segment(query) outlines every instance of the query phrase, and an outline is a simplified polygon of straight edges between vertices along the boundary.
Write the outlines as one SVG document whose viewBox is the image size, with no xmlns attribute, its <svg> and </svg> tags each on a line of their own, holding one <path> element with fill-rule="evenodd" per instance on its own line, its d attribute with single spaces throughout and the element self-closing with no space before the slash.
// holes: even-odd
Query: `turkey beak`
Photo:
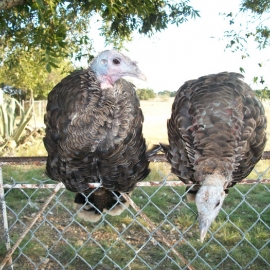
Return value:
<svg viewBox="0 0 270 270">
<path fill-rule="evenodd" d="M 147 81 L 147 78 L 141 71 L 138 78 L 144 81 Z"/>
<path fill-rule="evenodd" d="M 138 79 L 140 79 L 144 81 L 147 81 L 147 79 L 145 75 L 139 70 L 140 71 L 139 74 Z"/>
<path fill-rule="evenodd" d="M 147 79 L 143 72 L 142 72 L 137 66 L 134 70 L 133 74 L 131 74 L 129 75 L 135 77 L 144 81 L 147 81 Z"/>
<path fill-rule="evenodd" d="M 199 217 L 199 224 L 200 240 L 202 244 L 204 240 L 204 239 L 211 224 L 211 223 L 207 218 L 203 218 Z"/>
<path fill-rule="evenodd" d="M 137 78 L 141 80 L 146 81 L 147 79 L 143 72 L 140 69 L 137 64 L 137 62 L 133 61 L 133 62 L 128 64 L 126 68 L 127 76 L 129 76 Z"/>
</svg>

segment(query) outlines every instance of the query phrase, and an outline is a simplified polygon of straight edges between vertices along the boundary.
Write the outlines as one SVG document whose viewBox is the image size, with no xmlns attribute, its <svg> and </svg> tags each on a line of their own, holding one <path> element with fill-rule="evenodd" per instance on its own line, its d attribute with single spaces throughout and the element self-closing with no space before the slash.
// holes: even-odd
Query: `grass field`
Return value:
<svg viewBox="0 0 270 270">
<path fill-rule="evenodd" d="M 113 217 L 106 215 L 99 223 L 88 223 L 78 218 L 73 207 L 74 194 L 65 190 L 61 190 L 47 208 L 43 216 L 24 239 L 14 256 L 16 269 L 63 269 L 81 269 L 90 269 L 85 266 L 85 262 L 95 269 L 177 269 L 184 266 L 151 230 L 148 225 L 131 207 L 118 217 Z M 212 226 L 203 244 L 199 242 L 196 208 L 193 203 L 187 203 L 184 195 L 185 187 L 160 187 L 136 188 L 131 197 L 143 211 L 166 235 L 184 257 L 191 262 L 194 268 L 209 269 L 219 267 L 216 269 L 242 269 L 249 265 L 248 269 L 269 269 L 266 262 L 270 263 L 270 230 L 269 185 L 258 184 L 254 185 L 238 185 L 231 190 L 225 201 L 223 209 Z M 8 206 L 8 219 L 11 239 L 15 242 L 31 221 L 33 217 L 52 190 L 20 189 L 7 189 L 6 194 L 6 202 Z M 20 166 L 15 169 L 8 167 L 3 167 L 4 182 L 14 184 L 14 178 L 17 182 L 38 183 L 51 183 L 44 174 L 44 169 L 36 166 Z M 0 262 L 5 251 L 3 234 L 0 230 Z M 156 172 L 157 178 L 162 179 L 162 174 Z M 117 268 L 112 261 L 117 262 Z M 44 258 L 46 263 L 41 263 Z"/>
<path fill-rule="evenodd" d="M 151 229 L 148 225 L 131 207 L 121 215 L 116 217 L 105 215 L 101 221 L 96 223 L 89 223 L 79 219 L 73 207 L 74 194 L 65 190 L 61 190 L 50 205 L 46 209 L 44 215 L 27 235 L 13 256 L 15 269 L 103 269 L 130 269 L 134 270 L 149 269 L 180 269 L 183 264 Z M 260 184 L 238 185 L 231 190 L 224 203 L 223 209 L 214 222 L 203 244 L 199 242 L 196 205 L 186 202 L 184 187 L 152 187 L 136 188 L 132 194 L 132 198 L 142 210 L 167 237 L 178 251 L 190 262 L 195 269 L 270 269 L 270 185 Z M 5 197 L 8 208 L 8 219 L 10 231 L 10 237 L 13 243 L 18 239 L 24 229 L 29 225 L 35 214 L 52 191 L 47 189 L 5 189 Z M 166 122 L 170 115 L 172 99 L 154 101 L 142 101 L 141 106 L 145 116 L 143 132 L 149 145 L 167 141 Z M 44 166 L 19 166 L 2 166 L 4 184 L 25 183 L 55 183 L 47 178 L 44 172 Z M 162 181 L 165 177 L 169 180 L 176 180 L 175 176 L 169 175 L 170 167 L 165 164 L 155 163 L 150 165 L 152 170 L 150 176 L 144 181 Z M 41 140 L 34 140 L 14 154 L 21 155 L 42 155 L 46 154 Z M 261 178 L 270 178 L 268 174 L 261 174 L 270 166 L 269 161 L 261 161 L 256 167 L 259 175 L 254 171 L 250 177 L 254 179 Z M 3 231 L 0 226 L 0 262 L 4 257 L 5 251 Z M 265 107 L 268 115 L 270 115 L 269 101 Z M 268 128 L 267 134 L 269 138 L 270 133 Z M 268 141 L 267 150 L 270 149 Z"/>
</svg>

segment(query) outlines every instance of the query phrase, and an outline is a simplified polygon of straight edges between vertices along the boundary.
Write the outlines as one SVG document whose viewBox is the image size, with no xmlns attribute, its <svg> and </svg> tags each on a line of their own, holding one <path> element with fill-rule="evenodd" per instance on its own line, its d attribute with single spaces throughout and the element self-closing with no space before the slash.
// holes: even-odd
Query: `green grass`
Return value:
<svg viewBox="0 0 270 270">
<path fill-rule="evenodd" d="M 14 255 L 15 265 L 20 265 L 21 269 L 30 269 L 51 267 L 72 269 L 87 268 L 85 261 L 95 269 L 114 269 L 115 265 L 112 261 L 117 262 L 118 267 L 124 268 L 130 265 L 131 269 L 166 269 L 178 269 L 184 266 L 158 237 L 154 235 L 156 242 L 152 239 L 150 227 L 131 207 L 119 216 L 113 217 L 106 215 L 104 219 L 97 223 L 89 223 L 79 219 L 75 214 L 73 203 L 74 193 L 61 190 L 47 208 L 42 219 L 40 219 L 20 245 L 23 255 L 17 250 Z M 243 268 L 256 258 L 250 265 L 248 269 L 268 269 L 264 261 L 270 262 L 270 246 L 269 242 L 270 234 L 268 227 L 270 223 L 269 195 L 270 185 L 257 184 L 253 185 L 236 185 L 225 199 L 223 209 L 213 223 L 204 243 L 199 242 L 196 204 L 186 202 L 185 194 L 185 187 L 147 187 L 135 189 L 132 194 L 132 199 L 143 211 L 167 236 L 174 243 L 177 250 L 197 268 L 209 269 L 218 265 L 218 269 L 239 269 L 234 260 Z M 6 191 L 6 202 L 8 206 L 8 218 L 11 238 L 14 243 L 32 219 L 35 214 L 52 191 L 45 189 L 40 190 L 32 189 L 11 189 Z M 57 183 L 48 179 L 44 172 L 45 166 L 27 166 L 3 166 L 3 172 L 4 184 L 27 183 Z M 175 176 L 169 173 L 171 168 L 165 164 L 155 163 L 150 165 L 152 172 L 145 181 L 162 181 L 165 176 L 169 180 L 177 180 Z M 0 248 L 0 258 L 3 258 L 5 252 L 4 239 L 1 235 Z M 267 165 L 259 165 L 259 172 L 264 172 Z M 45 265 L 40 262 L 45 258 L 51 258 Z M 259 176 L 255 173 L 253 177 L 255 179 Z"/>
<path fill-rule="evenodd" d="M 168 248 L 152 231 L 147 223 L 130 207 L 122 215 L 114 217 L 107 215 L 98 223 L 89 223 L 79 219 L 73 206 L 74 193 L 61 190 L 46 209 L 43 216 L 35 225 L 20 245 L 21 253 L 18 249 L 13 256 L 14 263 L 22 269 L 48 268 L 57 269 L 64 267 L 68 269 L 87 269 L 86 263 L 96 269 L 130 269 L 150 269 L 178 269 L 184 265 Z M 169 238 L 176 248 L 195 268 L 208 269 L 218 266 L 218 269 L 239 269 L 234 260 L 244 269 L 255 257 L 248 269 L 267 269 L 267 265 L 264 261 L 270 262 L 270 232 L 268 227 L 270 223 L 269 193 L 270 185 L 260 184 L 254 185 L 236 185 L 225 199 L 223 209 L 213 223 L 204 243 L 199 242 L 196 206 L 192 203 L 187 203 L 184 195 L 186 187 L 152 187 L 136 188 L 132 194 L 132 199 L 154 223 Z M 52 191 L 45 189 L 7 189 L 6 194 L 6 202 L 8 206 L 8 217 L 11 239 L 14 243 L 31 221 L 34 215 Z M 4 182 L 14 184 L 15 182 L 40 183 L 49 180 L 44 173 L 44 166 L 32 166 L 28 168 L 24 166 L 4 166 L 3 171 Z M 169 167 L 161 164 L 152 164 L 153 177 L 148 177 L 147 181 L 162 180 Z M 4 257 L 5 249 L 3 235 L 0 245 L 0 260 Z M 49 258 L 45 265 L 40 262 L 45 258 Z M 167 179 L 176 180 L 171 174 Z"/>
</svg>

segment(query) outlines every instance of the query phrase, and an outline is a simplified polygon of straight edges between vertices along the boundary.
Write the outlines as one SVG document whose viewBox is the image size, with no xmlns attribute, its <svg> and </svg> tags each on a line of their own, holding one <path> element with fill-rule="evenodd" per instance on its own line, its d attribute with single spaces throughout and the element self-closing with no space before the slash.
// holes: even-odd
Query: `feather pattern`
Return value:
<svg viewBox="0 0 270 270">
<path fill-rule="evenodd" d="M 201 231 L 201 241 L 204 238 L 206 231 L 217 214 L 221 206 L 225 195 L 224 191 L 246 177 L 261 158 L 266 144 L 266 128 L 267 122 L 263 106 L 249 86 L 242 80 L 243 76 L 236 73 L 223 72 L 218 74 L 207 75 L 194 80 L 187 81 L 177 92 L 172 108 L 171 118 L 167 121 L 169 146 L 161 145 L 171 166 L 171 171 L 179 177 L 185 184 L 192 183 L 205 188 L 194 188 L 197 193 L 196 197 Z M 211 214 L 211 218 L 205 221 L 206 216 Z M 211 197 L 210 194 L 218 194 Z"/>
<path fill-rule="evenodd" d="M 123 79 L 118 79 L 111 88 L 102 89 L 94 71 L 90 68 L 86 70 L 76 71 L 62 80 L 49 94 L 48 99 L 47 112 L 45 116 L 46 132 L 44 144 L 48 153 L 46 172 L 51 179 L 63 182 L 67 189 L 78 193 L 75 199 L 76 203 L 84 205 L 87 203 L 96 206 L 90 210 L 98 214 L 109 209 L 120 201 L 125 202 L 123 198 L 119 200 L 120 192 L 131 192 L 137 182 L 143 180 L 149 173 L 149 163 L 146 148 L 145 140 L 142 133 L 143 116 L 133 84 Z M 102 187 L 97 190 L 89 188 L 88 183 L 102 183 Z"/>
<path fill-rule="evenodd" d="M 223 174 L 227 179 L 227 185 L 231 186 L 246 177 L 261 158 L 266 142 L 266 118 L 264 112 L 264 108 L 249 86 L 241 80 L 242 75 L 234 73 L 229 73 L 225 72 L 217 74 L 205 76 L 195 80 L 188 81 L 179 89 L 172 107 L 172 112 L 171 117 L 168 121 L 168 125 L 169 147 L 167 151 L 167 157 L 172 166 L 172 172 L 176 174 L 180 179 L 186 183 L 193 183 L 200 184 L 207 174 L 218 172 Z"/>
</svg>

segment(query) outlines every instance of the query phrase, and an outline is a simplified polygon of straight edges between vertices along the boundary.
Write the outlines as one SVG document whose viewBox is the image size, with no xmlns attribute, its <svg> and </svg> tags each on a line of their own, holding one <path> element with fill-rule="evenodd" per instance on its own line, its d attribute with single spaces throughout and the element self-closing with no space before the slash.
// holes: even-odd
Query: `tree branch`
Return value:
<svg viewBox="0 0 270 270">
<path fill-rule="evenodd" d="M 0 10 L 4 10 L 9 9 L 16 6 L 22 5 L 28 2 L 26 1 L 28 0 L 0 0 Z"/>
</svg>

